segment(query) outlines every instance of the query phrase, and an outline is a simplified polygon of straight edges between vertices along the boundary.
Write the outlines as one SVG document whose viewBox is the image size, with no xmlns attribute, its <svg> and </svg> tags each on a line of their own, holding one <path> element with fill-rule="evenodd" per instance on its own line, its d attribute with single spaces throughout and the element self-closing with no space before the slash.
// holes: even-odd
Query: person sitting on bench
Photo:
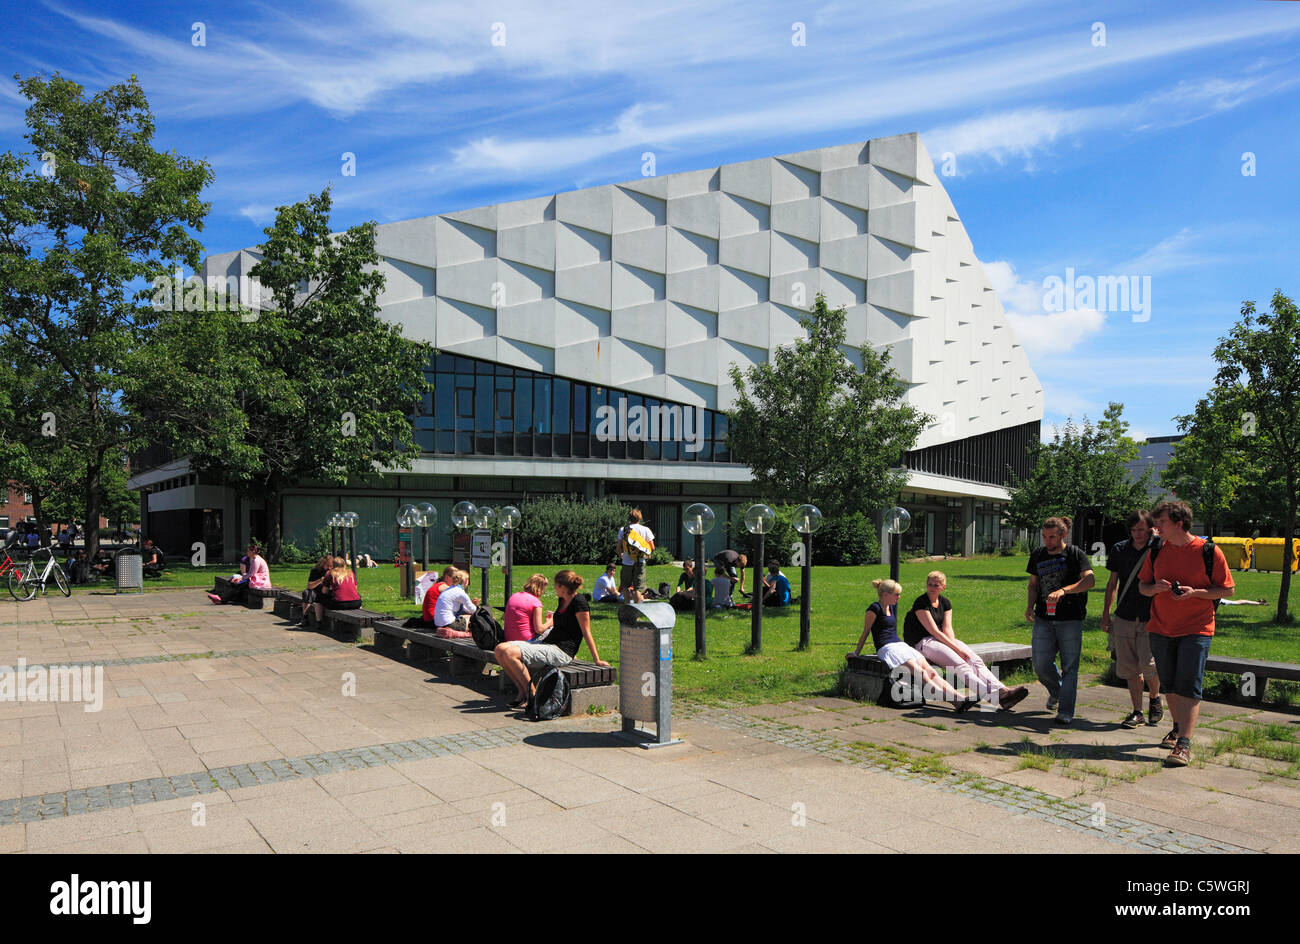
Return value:
<svg viewBox="0 0 1300 944">
<path fill-rule="evenodd" d="M 509 706 L 517 709 L 526 706 L 534 692 L 530 670 L 564 666 L 573 661 L 584 639 L 592 655 L 592 661 L 605 668 L 610 664 L 600 659 L 591 633 L 590 620 L 590 605 L 580 592 L 584 579 L 571 570 L 562 570 L 555 575 L 555 585 L 559 603 L 553 617 L 551 629 L 546 635 L 532 641 L 503 642 L 494 649 L 497 661 L 515 686 L 517 697 Z"/>
<path fill-rule="evenodd" d="M 436 628 L 436 606 L 439 596 L 454 584 L 453 578 L 458 569 L 453 565 L 448 565 L 442 573 L 439 579 L 434 581 L 428 588 L 423 596 L 421 618 L 422 622 L 430 628 Z"/>
<path fill-rule="evenodd" d="M 269 576 L 269 571 L 265 559 L 261 557 L 257 544 L 250 544 L 247 550 L 248 573 L 244 575 L 233 575 L 230 584 L 220 594 L 214 593 L 208 594 L 214 604 L 247 604 L 249 589 L 270 589 L 272 585 Z"/>
<path fill-rule="evenodd" d="M 452 585 L 440 593 L 434 608 L 435 635 L 444 638 L 462 639 L 471 637 L 469 630 L 469 617 L 476 611 L 480 600 L 471 599 L 465 589 L 471 577 L 467 571 L 456 569 Z"/>
<path fill-rule="evenodd" d="M 319 599 L 312 605 L 317 625 L 323 622 L 327 601 L 329 610 L 340 610 L 361 609 L 362 600 L 357 587 L 356 580 L 345 558 L 341 556 L 334 556 L 332 563 L 332 567 L 325 576 L 321 586 L 325 600 Z"/>
<path fill-rule="evenodd" d="M 161 577 L 165 560 L 165 556 L 161 549 L 155 545 L 152 539 L 146 537 L 142 553 L 143 559 L 143 575 L 147 577 Z"/>
<path fill-rule="evenodd" d="M 309 572 L 307 585 L 302 594 L 302 612 L 301 623 L 306 624 L 309 620 L 308 615 L 314 603 L 324 597 L 323 583 L 332 566 L 332 557 L 328 554 L 324 554 Z"/>
</svg>

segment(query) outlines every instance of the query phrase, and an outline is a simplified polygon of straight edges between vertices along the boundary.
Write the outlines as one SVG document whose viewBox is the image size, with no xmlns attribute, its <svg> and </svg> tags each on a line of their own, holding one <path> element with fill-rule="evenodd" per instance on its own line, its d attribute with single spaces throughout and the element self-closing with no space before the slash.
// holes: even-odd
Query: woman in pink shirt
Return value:
<svg viewBox="0 0 1300 944">
<path fill-rule="evenodd" d="M 250 544 L 247 550 L 247 573 L 233 576 L 229 587 L 220 595 L 213 593 L 208 594 L 214 604 L 247 603 L 249 588 L 270 589 L 272 585 L 269 575 L 269 569 L 265 560 L 260 555 L 258 545 Z"/>
<path fill-rule="evenodd" d="M 546 591 L 549 581 L 544 575 L 539 573 L 531 576 L 525 584 L 522 590 L 511 595 L 506 604 L 504 615 L 504 636 L 506 641 L 515 642 L 529 641 L 549 630 L 551 625 L 544 617 L 543 605 L 539 596 Z"/>
</svg>

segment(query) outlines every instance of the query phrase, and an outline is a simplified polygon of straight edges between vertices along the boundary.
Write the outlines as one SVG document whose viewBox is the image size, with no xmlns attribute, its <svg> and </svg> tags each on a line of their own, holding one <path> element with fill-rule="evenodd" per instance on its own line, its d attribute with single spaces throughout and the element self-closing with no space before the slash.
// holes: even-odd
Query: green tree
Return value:
<svg viewBox="0 0 1300 944">
<path fill-rule="evenodd" d="M 1276 618 L 1279 623 L 1287 620 L 1291 577 L 1292 543 L 1300 494 L 1300 315 L 1294 302 L 1279 290 L 1273 296 L 1269 312 L 1257 313 L 1254 301 L 1246 301 L 1241 308 L 1241 318 L 1226 338 L 1221 338 L 1213 354 L 1219 367 L 1215 382 L 1222 387 L 1241 389 L 1238 399 L 1242 410 L 1239 420 L 1242 433 L 1252 441 L 1245 450 L 1256 459 L 1265 479 L 1278 479 L 1283 487 L 1274 504 L 1283 508 L 1282 535 L 1284 542 L 1283 571 Z"/>
<path fill-rule="evenodd" d="M 1206 524 L 1209 534 L 1214 535 L 1234 513 L 1244 489 L 1257 474 L 1241 430 L 1240 388 L 1215 387 L 1206 397 L 1199 400 L 1193 413 L 1175 418 L 1179 428 L 1184 434 L 1161 477 L 1161 483 L 1180 499 L 1186 501 Z"/>
<path fill-rule="evenodd" d="M 75 451 L 82 471 L 75 479 L 82 490 L 88 552 L 96 551 L 104 491 L 104 470 L 137 441 L 124 406 L 121 387 L 160 316 L 139 288 L 180 264 L 197 265 L 200 246 L 191 231 L 200 229 L 209 205 L 199 199 L 212 174 L 208 164 L 154 150 L 154 121 L 144 94 L 134 78 L 87 98 L 82 86 L 57 75 L 19 80 L 20 90 L 31 103 L 26 112 L 28 155 L 0 154 L 0 335 L 20 353 L 25 370 L 42 373 L 58 439 Z"/>
<path fill-rule="evenodd" d="M 888 350 L 878 353 L 866 345 L 857 351 L 860 367 L 845 356 L 846 309 L 830 309 L 820 293 L 809 316 L 800 320 L 810 336 L 776 350 L 771 360 L 742 370 L 734 364 L 729 371 L 737 396 L 730 414 L 729 445 L 736 457 L 750 466 L 757 488 L 773 502 L 816 504 L 827 516 L 869 515 L 894 503 L 907 478 L 900 466 L 903 457 L 932 418 L 905 401 L 907 386 L 891 366 Z"/>
<path fill-rule="evenodd" d="M 431 350 L 402 336 L 400 328 L 380 320 L 378 298 L 383 286 L 373 222 L 330 233 L 331 199 L 328 190 L 294 205 L 279 208 L 251 275 L 259 282 L 266 305 L 259 310 L 186 312 L 158 334 L 151 371 L 180 363 L 191 373 L 160 397 L 156 386 L 143 384 L 133 391 L 133 403 L 165 433 L 176 455 L 188 455 L 195 472 L 265 500 L 268 514 L 268 553 L 279 561 L 283 490 L 305 479 L 337 485 L 380 475 L 385 467 L 408 468 L 419 453 L 411 416 L 430 387 L 423 376 Z"/>
<path fill-rule="evenodd" d="M 1036 531 L 1047 517 L 1064 515 L 1080 522 L 1088 512 L 1097 512 L 1105 519 L 1120 519 L 1134 509 L 1149 504 L 1148 489 L 1151 473 L 1149 469 L 1135 481 L 1124 466 L 1139 456 L 1138 444 L 1127 435 L 1128 425 L 1122 418 L 1123 404 L 1111 402 L 1107 407 L 1101 421 L 1094 426 L 1085 415 L 1082 427 L 1076 426 L 1071 417 L 1055 431 L 1051 443 L 1035 443 L 1031 447 L 1032 472 L 1023 480 L 1012 473 L 1006 517 L 1014 527 Z"/>
</svg>

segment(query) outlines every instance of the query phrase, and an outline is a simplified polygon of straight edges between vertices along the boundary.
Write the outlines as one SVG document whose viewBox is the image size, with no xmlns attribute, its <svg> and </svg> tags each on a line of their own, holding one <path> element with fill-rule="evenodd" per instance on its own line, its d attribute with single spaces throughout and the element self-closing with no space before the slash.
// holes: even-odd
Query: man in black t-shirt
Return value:
<svg viewBox="0 0 1300 944">
<path fill-rule="evenodd" d="M 1094 586 L 1095 580 L 1089 559 L 1080 548 L 1067 543 L 1071 519 L 1052 517 L 1045 522 L 1041 531 L 1043 546 L 1031 553 L 1026 570 L 1029 575 L 1026 619 L 1033 623 L 1032 658 L 1038 679 L 1048 690 L 1047 708 L 1058 712 L 1055 723 L 1067 726 L 1073 722 L 1078 682 L 1078 670 L 1082 645 L 1082 622 L 1086 613 L 1086 593 Z M 1061 665 L 1058 671 L 1055 661 L 1059 652 Z"/>
<path fill-rule="evenodd" d="M 1138 572 L 1160 538 L 1154 536 L 1153 519 L 1148 511 L 1142 509 L 1131 512 L 1126 521 L 1131 537 L 1114 545 L 1110 550 L 1106 564 L 1109 574 L 1100 626 L 1110 635 L 1115 653 L 1117 674 L 1127 681 L 1133 709 L 1122 722 L 1124 727 L 1133 728 L 1143 724 L 1157 725 L 1163 717 L 1158 674 L 1151 650 L 1147 628 L 1152 600 L 1139 592 Z M 1145 682 L 1150 692 L 1147 716 L 1142 713 L 1142 694 Z M 1113 600 L 1115 604 L 1114 618 L 1110 615 Z"/>
</svg>

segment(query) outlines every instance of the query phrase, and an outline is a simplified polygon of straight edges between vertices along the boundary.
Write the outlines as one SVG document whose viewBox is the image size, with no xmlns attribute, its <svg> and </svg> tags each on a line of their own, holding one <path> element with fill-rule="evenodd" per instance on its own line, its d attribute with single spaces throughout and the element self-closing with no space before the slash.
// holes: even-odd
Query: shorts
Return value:
<svg viewBox="0 0 1300 944">
<path fill-rule="evenodd" d="M 1188 635 L 1172 637 L 1151 633 L 1149 637 L 1150 647 L 1157 666 L 1161 686 L 1164 692 L 1199 701 L 1202 696 L 1202 684 L 1206 662 L 1213 636 L 1203 635 Z"/>
<path fill-rule="evenodd" d="M 891 670 L 914 659 L 923 660 L 923 656 L 912 647 L 902 642 L 890 642 L 877 651 L 877 656 L 882 659 Z"/>
<path fill-rule="evenodd" d="M 1149 679 L 1156 675 L 1157 669 L 1151 650 L 1150 638 L 1144 622 L 1133 621 L 1117 617 L 1112 617 L 1111 637 L 1114 643 L 1116 655 L 1116 671 L 1120 677 L 1127 680 L 1136 678 L 1140 676 Z"/>
<path fill-rule="evenodd" d="M 634 564 L 629 565 L 625 564 L 621 566 L 620 577 L 620 589 L 631 587 L 643 593 L 646 589 L 646 562 L 644 558 Z"/>
<path fill-rule="evenodd" d="M 519 650 L 521 660 L 527 668 L 561 667 L 573 661 L 573 657 L 557 646 L 545 643 L 519 642 L 515 644 Z"/>
</svg>

